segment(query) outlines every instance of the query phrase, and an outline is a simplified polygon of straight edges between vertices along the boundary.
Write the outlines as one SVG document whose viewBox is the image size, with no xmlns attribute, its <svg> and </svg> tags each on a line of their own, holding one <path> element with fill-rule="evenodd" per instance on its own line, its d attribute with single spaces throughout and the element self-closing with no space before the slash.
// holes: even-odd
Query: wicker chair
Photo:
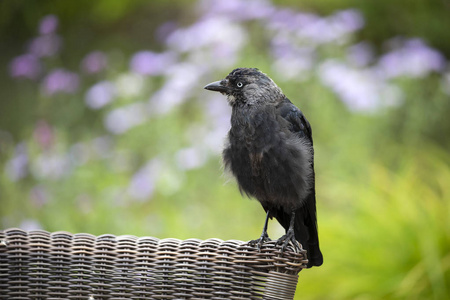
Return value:
<svg viewBox="0 0 450 300">
<path fill-rule="evenodd" d="M 260 252 L 241 241 L 234 240 L 224 241 L 217 239 L 200 240 L 196 239 L 179 240 L 175 239 L 159 239 L 152 237 L 116 236 L 109 234 L 98 236 L 83 233 L 73 234 L 67 232 L 25 231 L 16 228 L 0 231 L 0 299 L 174 299 L 293 299 L 298 279 L 298 274 L 301 269 L 306 267 L 306 251 L 296 252 L 290 247 L 281 255 L 280 247 L 271 242 L 264 244 Z"/>
</svg>

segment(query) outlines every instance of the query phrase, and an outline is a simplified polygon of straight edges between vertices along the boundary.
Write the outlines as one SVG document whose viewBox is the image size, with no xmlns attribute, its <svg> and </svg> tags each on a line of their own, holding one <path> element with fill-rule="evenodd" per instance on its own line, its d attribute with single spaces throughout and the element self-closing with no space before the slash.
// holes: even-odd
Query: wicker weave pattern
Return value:
<svg viewBox="0 0 450 300">
<path fill-rule="evenodd" d="M 224 241 L 217 239 L 200 240 L 196 239 L 181 240 L 146 237 L 103 235 L 97 237 L 90 234 L 71 234 L 67 232 L 57 232 L 51 233 L 41 230 L 26 232 L 19 229 L 8 229 L 0 232 L 0 298 L 5 299 L 282 299 L 293 299 L 298 277 L 298 273 L 307 263 L 305 251 L 298 253 L 289 248 L 282 255 L 274 242 L 266 243 L 260 252 L 241 241 L 234 240 Z"/>
</svg>

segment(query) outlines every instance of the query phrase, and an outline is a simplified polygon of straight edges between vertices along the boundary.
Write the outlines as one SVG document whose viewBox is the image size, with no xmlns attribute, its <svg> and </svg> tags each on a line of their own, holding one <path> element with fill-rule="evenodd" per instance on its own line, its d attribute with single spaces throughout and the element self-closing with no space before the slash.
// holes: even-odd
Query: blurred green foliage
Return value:
<svg viewBox="0 0 450 300">
<path fill-rule="evenodd" d="M 279 69 L 276 61 L 284 58 L 272 54 L 274 41 L 288 31 L 264 27 L 268 17 L 243 17 L 225 22 L 232 38 L 213 41 L 202 48 L 183 51 L 166 40 L 177 29 L 198 27 L 205 31 L 218 23 L 201 23 L 208 17 L 201 5 L 190 1 L 1 1 L 0 6 L 0 63 L 4 68 L 0 75 L 0 221 L 2 227 L 42 228 L 49 231 L 65 230 L 76 232 L 146 235 L 184 239 L 193 237 L 249 240 L 259 236 L 265 214 L 257 202 L 244 199 L 228 175 L 223 175 L 218 149 L 206 145 L 217 138 L 221 141 L 226 133 L 221 128 L 221 116 L 230 117 L 224 97 L 215 98 L 201 88 L 208 82 L 222 78 L 235 66 L 257 67 L 274 79 L 293 102 L 302 109 L 312 125 L 315 148 L 319 233 L 325 261 L 322 267 L 301 271 L 296 299 L 448 299 L 450 295 L 450 159 L 449 151 L 450 114 L 448 59 L 441 69 L 433 65 L 422 74 L 401 74 L 381 80 L 374 74 L 383 69 L 382 60 L 399 47 L 396 37 L 421 38 L 448 56 L 450 49 L 447 30 L 449 21 L 447 1 L 400 1 L 394 5 L 387 1 L 274 1 L 276 8 L 321 13 L 313 16 L 321 22 L 337 10 L 355 7 L 361 11 L 366 24 L 337 39 L 315 45 L 305 72 L 289 77 L 290 68 Z M 41 73 L 32 79 L 12 76 L 14 58 L 29 52 L 32 40 L 38 35 L 41 20 L 50 13 L 58 18 L 57 34 L 63 43 L 55 55 L 39 57 Z M 136 74 L 131 62 L 143 50 L 153 52 L 178 52 L 170 71 L 156 74 Z M 62 68 L 78 75 L 77 89 L 50 93 L 48 79 L 53 71 Z M 89 91 L 101 81 L 114 85 L 112 100 L 96 108 L 87 100 Z M 373 45 L 373 57 L 364 65 L 354 66 L 348 56 L 349 48 L 363 41 Z M 91 51 L 101 51 L 107 59 L 107 67 L 98 72 L 87 73 L 82 63 Z M 157 96 L 181 83 L 173 78 L 179 72 L 183 81 L 194 80 L 180 91 L 186 98 L 170 107 L 164 106 L 175 98 L 168 94 L 158 100 Z M 362 102 L 365 107 L 343 92 L 341 84 L 349 82 L 355 94 L 369 82 L 376 87 Z M 364 102 L 385 88 L 400 97 L 390 105 L 380 105 L 386 93 L 371 102 Z M 341 70 L 358 75 L 330 83 L 327 72 Z M 284 233 L 279 225 L 271 221 L 269 233 L 274 239 Z M 223 54 L 216 48 L 230 50 L 225 63 L 212 54 Z M 415 40 L 411 44 L 423 53 L 430 54 L 430 50 Z M 121 119 L 128 116 L 124 109 L 131 110 L 131 126 Z M 246 40 L 236 49 L 226 47 L 242 39 Z M 160 25 L 174 22 L 166 33 Z M 431 58 L 446 57 L 431 51 Z M 141 82 L 134 93 L 132 85 Z"/>
</svg>

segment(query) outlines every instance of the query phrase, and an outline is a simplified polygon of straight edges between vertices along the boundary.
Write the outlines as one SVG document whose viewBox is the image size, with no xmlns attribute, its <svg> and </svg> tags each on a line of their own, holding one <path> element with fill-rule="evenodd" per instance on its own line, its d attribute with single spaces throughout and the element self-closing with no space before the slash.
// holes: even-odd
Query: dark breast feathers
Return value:
<svg viewBox="0 0 450 300">
<path fill-rule="evenodd" d="M 314 187 L 313 152 L 310 126 L 299 109 L 294 106 L 288 99 L 284 99 L 278 106 L 268 105 L 261 109 L 254 110 L 251 106 L 233 109 L 231 121 L 232 127 L 229 132 L 227 144 L 223 153 L 224 167 L 236 177 L 241 192 L 258 199 L 266 210 L 277 210 L 281 208 L 287 213 L 304 205 L 308 195 Z"/>
</svg>

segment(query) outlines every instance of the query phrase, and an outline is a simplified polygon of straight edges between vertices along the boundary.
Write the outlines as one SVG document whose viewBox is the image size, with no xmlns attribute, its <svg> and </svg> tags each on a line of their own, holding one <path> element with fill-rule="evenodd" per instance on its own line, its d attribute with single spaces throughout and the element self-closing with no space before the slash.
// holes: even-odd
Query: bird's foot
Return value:
<svg viewBox="0 0 450 300">
<path fill-rule="evenodd" d="M 249 245 L 253 247 L 255 247 L 255 245 L 260 253 L 262 245 L 266 242 L 271 241 L 271 240 L 268 235 L 267 232 L 263 232 L 260 238 L 257 238 L 259 239 L 249 241 L 248 244 Z"/>
<path fill-rule="evenodd" d="M 295 234 L 293 229 L 289 229 L 286 233 L 286 234 L 281 237 L 277 240 L 276 245 L 282 245 L 281 250 L 281 252 L 284 252 L 287 245 L 291 242 L 293 246 L 296 251 L 300 251 L 302 250 L 298 242 L 295 238 Z"/>
</svg>

